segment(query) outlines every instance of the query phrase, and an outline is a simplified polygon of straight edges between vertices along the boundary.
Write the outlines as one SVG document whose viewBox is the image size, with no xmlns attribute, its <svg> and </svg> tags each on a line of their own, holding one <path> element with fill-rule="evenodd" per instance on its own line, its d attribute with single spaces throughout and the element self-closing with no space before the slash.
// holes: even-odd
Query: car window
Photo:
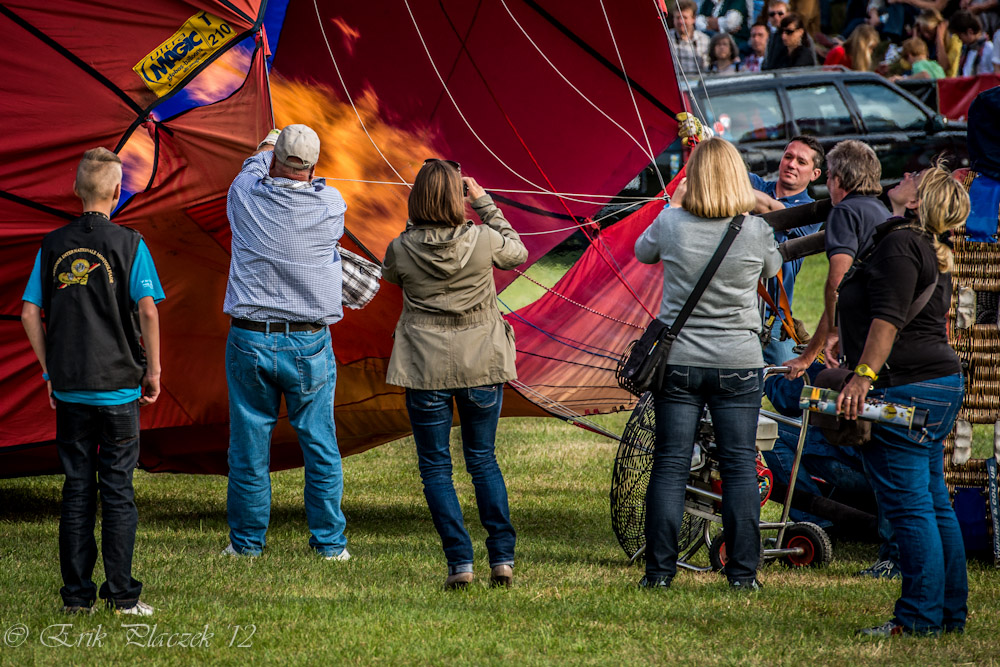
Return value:
<svg viewBox="0 0 1000 667">
<path fill-rule="evenodd" d="M 854 134 L 857 130 L 846 104 L 835 85 L 817 85 L 808 87 L 790 88 L 787 91 L 792 114 L 799 128 L 799 133 L 804 135 L 823 136 Z"/>
<path fill-rule="evenodd" d="M 772 90 L 720 94 L 713 94 L 708 101 L 703 97 L 698 99 L 706 119 L 717 135 L 734 142 L 747 142 L 783 139 L 787 137 L 786 124 L 776 92 Z"/>
<path fill-rule="evenodd" d="M 889 87 L 878 83 L 867 82 L 865 83 L 848 83 L 847 88 L 856 103 L 863 122 L 868 132 L 902 131 L 922 129 L 926 124 L 928 117 L 924 111 Z"/>
</svg>

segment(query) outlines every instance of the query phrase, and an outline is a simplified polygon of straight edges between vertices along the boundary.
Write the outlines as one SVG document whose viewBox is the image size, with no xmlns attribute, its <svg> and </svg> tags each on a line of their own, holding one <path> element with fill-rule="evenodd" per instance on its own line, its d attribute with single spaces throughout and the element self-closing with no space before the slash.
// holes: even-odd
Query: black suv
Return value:
<svg viewBox="0 0 1000 667">
<path fill-rule="evenodd" d="M 939 154 L 945 155 L 953 168 L 968 166 L 965 124 L 948 121 L 893 83 L 874 73 L 849 71 L 841 68 L 805 68 L 706 77 L 704 82 L 693 82 L 686 94 L 687 105 L 720 136 L 733 142 L 739 149 L 751 171 L 769 180 L 776 178 L 782 152 L 789 139 L 797 135 L 812 135 L 828 150 L 841 140 L 859 138 L 874 149 L 882 164 L 882 184 L 887 187 L 899 181 L 905 172 L 923 169 Z M 811 187 L 814 196 L 826 196 L 825 177 Z M 665 154 L 658 162 L 662 171 L 671 161 Z"/>
</svg>

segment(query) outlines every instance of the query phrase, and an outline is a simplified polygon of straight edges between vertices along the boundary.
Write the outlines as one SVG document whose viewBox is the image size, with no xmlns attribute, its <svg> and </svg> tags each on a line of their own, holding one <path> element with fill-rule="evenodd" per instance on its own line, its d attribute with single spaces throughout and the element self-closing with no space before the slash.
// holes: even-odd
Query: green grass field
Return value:
<svg viewBox="0 0 1000 667">
<path fill-rule="evenodd" d="M 857 579 L 851 575 L 874 560 L 876 545 L 834 542 L 834 562 L 822 569 L 791 570 L 775 562 L 760 571 L 765 590 L 757 595 L 733 594 L 718 574 L 680 572 L 671 590 L 652 593 L 635 588 L 642 568 L 629 565 L 611 530 L 608 498 L 616 443 L 552 419 L 502 420 L 497 451 L 508 485 L 519 548 L 513 589 L 488 589 L 483 531 L 476 520 L 472 489 L 455 448 L 456 483 L 476 547 L 476 582 L 464 593 L 441 590 L 447 568 L 421 490 L 412 440 L 405 439 L 344 460 L 350 562 L 325 562 L 310 552 L 302 498 L 303 474 L 299 469 L 272 474 L 273 504 L 268 548 L 262 558 L 240 559 L 219 555 L 228 540 L 225 513 L 226 480 L 222 477 L 136 473 L 135 483 L 140 517 L 134 571 L 146 586 L 142 597 L 158 610 L 150 620 L 116 616 L 104 611 L 88 617 L 60 615 L 57 533 L 61 477 L 0 480 L 0 665 L 122 664 L 139 659 L 148 664 L 450 664 L 907 665 L 995 665 L 1000 659 L 1000 574 L 990 563 L 970 562 L 970 621 L 965 636 L 864 641 L 853 638 L 854 629 L 888 620 L 900 583 Z M 621 433 L 626 415 L 597 417 L 603 426 Z M 823 269 L 810 260 L 801 280 L 822 280 L 811 275 Z M 804 298 L 796 301 L 807 322 L 816 319 Z M 100 562 L 94 580 L 103 581 Z"/>
<path fill-rule="evenodd" d="M 268 550 L 260 559 L 237 559 L 218 555 L 227 542 L 224 477 L 136 474 L 140 518 L 134 574 L 145 583 L 144 598 L 158 609 L 152 619 L 119 618 L 103 611 L 86 618 L 58 614 L 57 520 L 61 480 L 56 476 L 0 482 L 0 664 L 120 664 L 141 657 L 147 664 L 488 664 L 883 665 L 993 664 L 998 658 L 1000 588 L 992 565 L 970 562 L 970 623 L 965 636 L 873 642 L 852 638 L 855 628 L 887 620 L 899 583 L 856 580 L 851 574 L 874 559 L 875 545 L 835 542 L 833 563 L 824 569 L 791 570 L 774 563 L 760 572 L 766 588 L 760 595 L 734 595 L 719 575 L 681 572 L 670 591 L 651 593 L 635 588 L 642 568 L 629 566 L 610 529 L 608 495 L 615 443 L 554 420 L 514 419 L 502 422 L 497 452 L 509 486 L 513 520 L 519 533 L 515 586 L 509 590 L 488 589 L 483 531 L 476 520 L 471 485 L 463 470 L 455 475 L 477 551 L 476 583 L 466 592 L 444 592 L 445 562 L 422 495 L 412 441 L 403 440 L 345 460 L 345 505 L 352 562 L 326 562 L 310 553 L 301 495 L 302 470 L 273 474 L 274 495 Z M 213 635 L 194 648 L 165 645 L 206 630 Z M 620 430 L 625 416 L 600 418 L 607 427 Z M 88 634 L 105 632 L 99 646 Z"/>
</svg>

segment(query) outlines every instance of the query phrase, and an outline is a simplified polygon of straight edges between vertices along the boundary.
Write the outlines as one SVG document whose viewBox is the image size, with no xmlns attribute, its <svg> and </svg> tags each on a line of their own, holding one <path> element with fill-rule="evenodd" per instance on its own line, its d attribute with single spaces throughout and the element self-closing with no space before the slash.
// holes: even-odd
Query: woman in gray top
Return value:
<svg viewBox="0 0 1000 667">
<path fill-rule="evenodd" d="M 756 575 L 760 547 L 759 516 L 760 506 L 755 464 L 756 425 L 761 401 L 762 352 L 758 336 L 761 326 L 756 294 L 758 278 L 775 276 L 782 262 L 771 228 L 762 218 L 746 215 L 738 235 L 671 349 L 662 385 L 654 390 L 656 437 L 653 466 L 646 497 L 646 574 L 640 582 L 640 587 L 668 587 L 677 569 L 678 531 L 683 518 L 685 487 L 689 474 L 693 445 L 702 411 L 707 405 L 713 421 L 722 478 L 722 520 L 728 559 L 725 571 L 732 588 L 758 590 Z M 700 143 L 687 164 L 686 189 L 675 195 L 682 207 L 665 208 L 635 243 L 635 255 L 642 263 L 663 263 L 663 296 L 658 320 L 672 325 L 735 216 L 753 209 L 756 200 L 743 162 L 734 146 L 721 138 L 713 138 Z"/>
</svg>

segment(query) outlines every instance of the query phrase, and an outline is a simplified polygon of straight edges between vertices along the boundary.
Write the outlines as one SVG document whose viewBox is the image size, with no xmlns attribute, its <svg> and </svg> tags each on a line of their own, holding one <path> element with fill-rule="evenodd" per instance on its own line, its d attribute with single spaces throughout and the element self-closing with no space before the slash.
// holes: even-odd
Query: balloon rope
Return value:
<svg viewBox="0 0 1000 667">
<path fill-rule="evenodd" d="M 653 152 L 650 140 L 639 108 L 636 99 L 632 85 L 630 85 L 624 61 L 621 53 L 605 7 L 604 0 L 600 0 L 601 7 L 612 42 L 623 74 L 625 78 L 627 88 L 633 104 L 639 124 L 643 134 L 648 152 L 647 153 L 653 163 L 655 173 L 659 181 L 661 192 L 665 193 L 666 189 L 666 184 L 660 171 L 656 163 L 656 158 Z"/>
<path fill-rule="evenodd" d="M 403 0 L 430 65 L 438 79 L 445 93 L 451 102 L 457 113 L 471 134 L 488 153 L 502 166 L 515 176 L 540 191 L 551 192 L 553 191 L 537 184 L 518 172 L 493 151 L 474 129 L 453 96 L 447 83 L 442 76 L 432 56 L 412 10 L 409 0 Z M 466 50 L 463 43 L 463 50 Z"/>
<path fill-rule="evenodd" d="M 523 397 L 546 412 L 573 425 L 604 436 L 616 441 L 621 441 L 621 437 L 605 429 L 567 406 L 544 395 L 519 380 L 514 380 L 507 383 Z"/>
<path fill-rule="evenodd" d="M 565 76 L 562 72 L 548 57 L 516 18 L 508 6 L 505 0 L 500 0 L 502 5 L 515 25 L 543 59 L 562 80 L 588 104 L 615 126 L 621 130 L 651 161 L 655 160 L 652 150 L 646 147 L 627 130 L 603 110 Z"/>
<path fill-rule="evenodd" d="M 549 186 L 545 191 L 554 192 L 555 187 L 514 124 L 512 120 L 494 93 L 488 81 L 463 43 L 462 48 L 487 91 L 537 170 Z M 506 168 L 533 186 L 539 187 L 523 176 L 517 173 L 497 156 L 474 131 L 459 107 L 446 82 L 442 77 L 431 55 L 414 16 L 408 0 L 404 0 L 412 21 L 432 67 L 452 104 L 468 128 L 482 145 Z M 628 282 L 617 263 L 612 263 L 614 258 L 603 244 L 599 244 L 586 225 L 579 227 L 602 259 L 611 269 L 615 276 L 652 319 L 655 317 L 642 301 L 634 289 Z M 571 219 L 577 219 L 568 206 L 565 199 L 560 197 L 559 201 Z M 605 252 L 601 252 L 602 247 Z"/>
<path fill-rule="evenodd" d="M 369 132 L 365 123 L 353 100 L 344 80 L 338 65 L 324 27 L 317 0 L 313 0 L 318 23 L 323 39 L 339 80 L 347 98 L 364 132 L 375 149 L 392 171 L 399 179 L 400 183 L 411 187 L 393 165 L 381 150 Z"/>
<path fill-rule="evenodd" d="M 559 334 L 554 334 L 533 323 L 517 312 L 512 309 L 498 296 L 497 300 L 502 306 L 508 310 L 509 314 L 516 318 L 528 326 L 538 331 L 555 342 L 563 345 L 591 355 L 611 360 L 617 363 L 620 357 L 620 353 L 581 341 Z M 584 348 L 588 347 L 594 350 L 599 350 L 602 352 L 594 352 Z"/>
<path fill-rule="evenodd" d="M 526 279 L 544 289 L 555 296 L 563 299 L 573 305 L 589 312 L 593 314 L 632 328 L 644 330 L 645 326 L 640 325 L 625 321 L 598 311 L 574 300 L 556 291 L 552 288 L 548 287 L 529 276 L 524 272 L 516 268 L 512 269 Z"/>
</svg>

